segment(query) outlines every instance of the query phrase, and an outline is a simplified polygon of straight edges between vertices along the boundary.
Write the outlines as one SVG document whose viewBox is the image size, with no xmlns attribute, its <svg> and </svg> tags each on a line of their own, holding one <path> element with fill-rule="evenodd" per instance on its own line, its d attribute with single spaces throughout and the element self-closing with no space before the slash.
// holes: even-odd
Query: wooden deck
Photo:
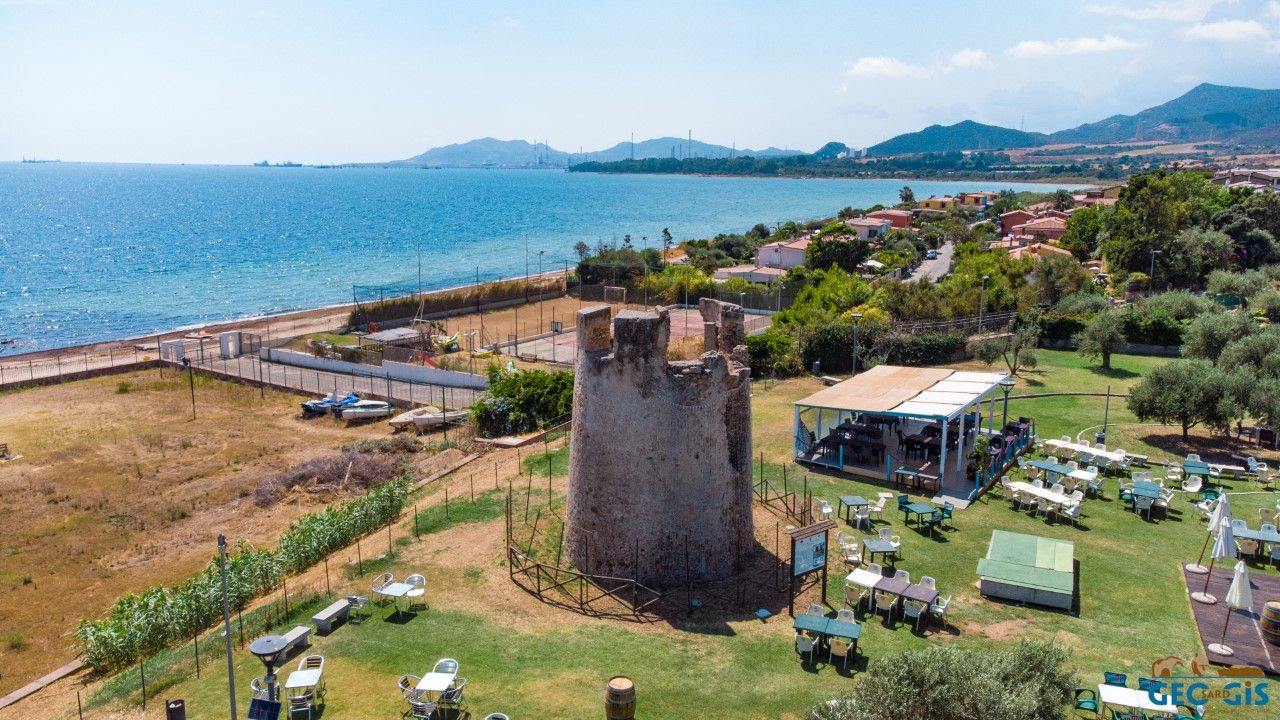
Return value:
<svg viewBox="0 0 1280 720">
<path fill-rule="evenodd" d="M 1253 604 L 1249 612 L 1235 611 L 1228 628 L 1225 644 L 1235 651 L 1233 656 L 1223 656 L 1208 652 L 1207 645 L 1220 642 L 1228 608 L 1221 600 L 1226 596 L 1232 576 L 1233 562 L 1224 567 L 1214 567 L 1209 581 L 1208 592 L 1218 598 L 1220 602 L 1210 605 L 1197 602 L 1188 598 L 1208 660 L 1213 664 L 1226 665 L 1247 665 L 1258 667 L 1268 674 L 1280 675 L 1280 645 L 1273 645 L 1264 641 L 1257 624 L 1262 608 L 1267 601 L 1280 599 L 1280 576 L 1250 573 Z M 1187 573 L 1184 567 L 1183 574 L 1189 593 L 1201 590 L 1204 586 L 1205 576 Z"/>
</svg>

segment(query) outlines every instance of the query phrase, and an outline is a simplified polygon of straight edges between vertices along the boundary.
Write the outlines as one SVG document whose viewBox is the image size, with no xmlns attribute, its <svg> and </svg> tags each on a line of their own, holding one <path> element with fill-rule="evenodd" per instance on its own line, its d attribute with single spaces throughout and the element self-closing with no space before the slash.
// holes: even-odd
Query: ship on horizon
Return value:
<svg viewBox="0 0 1280 720">
<path fill-rule="evenodd" d="M 46 159 L 28 158 L 23 155 L 21 162 L 25 164 L 35 164 L 56 163 L 60 163 L 61 159 Z"/>
</svg>

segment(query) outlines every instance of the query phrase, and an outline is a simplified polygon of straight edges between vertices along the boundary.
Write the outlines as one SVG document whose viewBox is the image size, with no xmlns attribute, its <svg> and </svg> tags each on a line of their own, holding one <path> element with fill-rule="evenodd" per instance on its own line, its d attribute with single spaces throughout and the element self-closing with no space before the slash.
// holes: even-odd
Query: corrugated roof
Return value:
<svg viewBox="0 0 1280 720">
<path fill-rule="evenodd" d="M 1002 373 L 956 371 L 940 368 L 916 368 L 881 365 L 855 377 L 819 391 L 795 404 L 799 406 L 829 408 L 856 412 L 881 413 L 915 417 L 952 417 L 985 394 L 991 392 L 1006 375 Z"/>
</svg>

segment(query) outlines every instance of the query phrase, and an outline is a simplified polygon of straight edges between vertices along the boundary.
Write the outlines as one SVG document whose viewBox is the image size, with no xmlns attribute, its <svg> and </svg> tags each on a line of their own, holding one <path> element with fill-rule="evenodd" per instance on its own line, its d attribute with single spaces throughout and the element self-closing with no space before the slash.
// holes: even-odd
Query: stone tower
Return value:
<svg viewBox="0 0 1280 720">
<path fill-rule="evenodd" d="M 593 574 L 635 578 L 654 588 L 676 587 L 685 581 L 686 549 L 691 580 L 716 579 L 735 575 L 753 544 L 750 387 L 741 307 L 706 299 L 701 302 L 705 351 L 699 360 L 667 362 L 669 319 L 667 309 L 650 312 L 623 310 L 610 323 L 610 309 L 602 305 L 577 312 L 577 353 L 564 547 L 577 568 Z"/>
</svg>

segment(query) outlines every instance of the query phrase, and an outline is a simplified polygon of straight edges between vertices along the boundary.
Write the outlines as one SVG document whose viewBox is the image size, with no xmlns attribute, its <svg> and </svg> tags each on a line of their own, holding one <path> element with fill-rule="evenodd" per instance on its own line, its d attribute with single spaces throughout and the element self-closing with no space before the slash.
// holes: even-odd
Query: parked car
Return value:
<svg viewBox="0 0 1280 720">
<path fill-rule="evenodd" d="M 930 260 L 937 259 L 938 253 L 936 249 L 928 249 L 925 254 L 925 258 Z"/>
</svg>

